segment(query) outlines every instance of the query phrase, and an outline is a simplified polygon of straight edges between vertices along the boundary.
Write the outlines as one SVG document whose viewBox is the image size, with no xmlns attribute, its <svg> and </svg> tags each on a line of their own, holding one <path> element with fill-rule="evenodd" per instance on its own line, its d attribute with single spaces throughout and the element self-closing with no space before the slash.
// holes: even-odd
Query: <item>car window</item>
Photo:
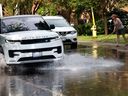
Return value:
<svg viewBox="0 0 128 96">
<path fill-rule="evenodd" d="M 37 16 L 33 17 L 29 16 L 31 17 L 17 17 L 13 18 L 15 17 L 11 18 L 7 18 L 3 19 L 3 21 L 6 26 L 8 30 L 8 32 L 24 31 L 35 30 L 49 30 L 49 27 L 45 21 L 40 17 L 35 17 Z"/>
<path fill-rule="evenodd" d="M 71 25 L 64 19 L 45 19 L 45 20 L 48 24 L 49 25 L 54 24 L 56 28 L 57 27 L 69 27 Z"/>
<path fill-rule="evenodd" d="M 6 33 L 7 32 L 7 28 L 3 22 L 2 21 L 1 19 L 0 23 L 1 21 L 0 25 L 0 29 L 1 27 L 0 33 Z"/>
</svg>

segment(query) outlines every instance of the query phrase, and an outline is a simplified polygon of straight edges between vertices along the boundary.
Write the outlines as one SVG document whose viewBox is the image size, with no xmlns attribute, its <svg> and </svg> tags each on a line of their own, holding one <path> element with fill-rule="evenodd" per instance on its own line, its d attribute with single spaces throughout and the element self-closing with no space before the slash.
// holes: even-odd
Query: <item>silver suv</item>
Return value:
<svg viewBox="0 0 128 96">
<path fill-rule="evenodd" d="M 54 32 L 58 33 L 60 36 L 62 40 L 64 45 L 71 45 L 71 48 L 75 49 L 76 47 L 77 49 L 77 32 L 73 26 L 71 26 L 65 18 L 61 16 L 43 16 L 44 20 L 48 23 L 49 27 L 52 23 L 53 24 L 55 25 L 55 28 L 51 30 Z"/>
<path fill-rule="evenodd" d="M 42 17 L 37 15 L 20 15 L 18 16 L 14 16 L 4 17 L 1 19 L 1 23 L 0 40 L 0 52 L 3 53 L 5 58 L 6 64 L 18 64 L 25 63 L 42 62 L 59 60 L 63 58 L 63 45 L 62 41 L 57 33 L 54 33 L 49 30 L 55 27 L 52 25 L 49 27 Z"/>
</svg>

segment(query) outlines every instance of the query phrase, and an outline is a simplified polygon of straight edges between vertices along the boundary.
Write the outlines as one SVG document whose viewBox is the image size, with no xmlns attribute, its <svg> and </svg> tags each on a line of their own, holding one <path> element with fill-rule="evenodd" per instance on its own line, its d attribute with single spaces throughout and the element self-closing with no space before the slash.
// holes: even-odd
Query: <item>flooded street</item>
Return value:
<svg viewBox="0 0 128 96">
<path fill-rule="evenodd" d="M 41 64 L 37 66 L 30 67 L 26 66 L 19 66 L 14 70 L 13 71 L 8 69 L 8 71 L 2 72 L 0 74 L 0 96 L 128 96 L 128 52 L 121 51 L 114 48 L 105 47 L 91 46 L 84 46 L 80 45 L 77 50 L 65 49 L 65 53 L 64 60 L 59 62 L 52 62 Z"/>
</svg>

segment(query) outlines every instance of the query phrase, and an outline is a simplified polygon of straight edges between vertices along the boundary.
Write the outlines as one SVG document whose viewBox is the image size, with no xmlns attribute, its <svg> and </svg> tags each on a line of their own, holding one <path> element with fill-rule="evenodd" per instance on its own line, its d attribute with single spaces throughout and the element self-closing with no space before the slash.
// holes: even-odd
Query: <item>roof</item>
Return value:
<svg viewBox="0 0 128 96">
<path fill-rule="evenodd" d="M 41 16 L 45 19 L 64 19 L 64 17 L 63 16 L 59 16 L 55 15 L 57 16 Z"/>
<path fill-rule="evenodd" d="M 3 18 L 11 18 L 24 17 L 30 17 L 41 16 L 39 15 L 16 15 L 12 16 L 7 16 Z"/>
</svg>

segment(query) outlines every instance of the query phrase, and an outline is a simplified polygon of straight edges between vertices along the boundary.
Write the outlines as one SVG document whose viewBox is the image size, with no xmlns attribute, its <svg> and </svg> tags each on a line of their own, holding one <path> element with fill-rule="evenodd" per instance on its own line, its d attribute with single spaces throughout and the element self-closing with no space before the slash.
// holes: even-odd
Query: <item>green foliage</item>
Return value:
<svg viewBox="0 0 128 96">
<path fill-rule="evenodd" d="M 88 36 L 92 35 L 91 26 L 92 28 L 92 23 L 86 23 L 85 26 L 85 31 L 84 35 L 88 35 Z"/>
<path fill-rule="evenodd" d="M 88 36 L 92 35 L 92 31 L 91 30 L 92 24 L 91 23 L 88 23 L 84 24 L 79 24 L 79 25 L 75 27 L 77 29 L 78 33 L 78 35 L 88 35 Z"/>
<path fill-rule="evenodd" d="M 116 35 L 114 34 L 114 35 L 97 35 L 97 38 L 94 38 L 92 36 L 78 36 L 78 39 L 79 41 L 99 41 L 99 42 L 109 42 L 109 43 L 115 43 L 116 41 L 115 41 L 116 40 Z M 122 41 L 124 40 L 121 39 Z M 122 38 L 122 37 L 121 38 Z"/>
<path fill-rule="evenodd" d="M 6 11 L 6 15 L 14 15 L 14 11 L 17 3 L 18 5 L 18 7 L 20 11 L 20 14 L 30 14 L 31 13 L 32 1 L 33 0 L 1 0 L 0 2 L 1 2 L 3 6 L 4 4 L 4 8 Z"/>
<path fill-rule="evenodd" d="M 101 20 L 97 20 L 96 22 L 97 34 L 98 35 L 104 34 L 104 22 Z"/>
<path fill-rule="evenodd" d="M 82 27 L 84 27 L 80 24 L 76 26 L 75 27 L 76 31 L 77 30 L 79 36 L 83 35 Z"/>
<path fill-rule="evenodd" d="M 97 12 L 99 11 L 100 13 L 100 10 L 104 10 L 104 8 L 107 8 L 106 11 L 108 8 L 108 5 L 111 9 L 113 5 L 109 5 L 112 4 L 113 1 L 114 3 L 115 4 L 119 6 L 124 6 L 128 4 L 127 1 L 128 0 L 113 0 L 115 1 L 111 0 L 104 0 L 106 1 L 102 0 L 54 0 L 50 1 L 44 0 L 38 0 L 41 1 L 43 5 L 45 5 L 50 2 L 51 4 L 48 6 L 45 7 L 50 9 L 50 10 L 52 9 L 52 12 L 51 13 L 55 14 L 55 5 L 58 4 L 64 7 L 69 9 L 72 8 L 70 9 L 74 8 L 80 10 L 79 8 L 85 8 L 90 9 L 88 8 L 92 7 L 95 9 L 93 10 L 97 9 L 99 10 L 96 10 Z M 14 8 L 14 6 L 16 3 L 20 3 L 19 4 L 24 11 L 28 11 L 27 12 L 23 12 L 26 13 L 31 12 L 31 9 L 33 0 L 0 0 L 0 2 L 1 2 L 6 5 L 10 7 L 7 8 L 11 8 L 9 10 Z M 50 7 L 51 7 L 53 8 L 49 8 Z"/>
<path fill-rule="evenodd" d="M 56 8 L 56 4 L 53 3 L 49 4 L 51 3 L 47 3 L 45 4 L 41 4 L 37 12 L 38 14 L 43 15 L 55 15 L 57 13 Z"/>
<path fill-rule="evenodd" d="M 70 5 L 72 9 L 76 8 L 78 3 L 80 2 L 77 0 L 70 0 L 69 3 L 69 7 Z"/>
<path fill-rule="evenodd" d="M 93 38 L 92 36 L 78 36 L 78 41 L 87 41 L 85 42 L 92 41 L 98 41 L 104 43 L 102 42 L 109 43 L 116 43 L 116 38 L 117 38 L 116 34 L 112 34 L 108 35 L 97 35 L 97 38 Z M 120 44 L 127 44 L 127 41 L 126 43 L 121 35 L 120 42 Z M 128 37 L 128 34 L 126 34 L 126 37 Z"/>
<path fill-rule="evenodd" d="M 40 7 L 37 11 L 38 14 L 42 15 L 47 14 L 45 12 L 45 8 L 44 7 Z"/>
<path fill-rule="evenodd" d="M 89 11 L 90 12 L 91 7 L 93 7 L 95 16 L 95 19 L 99 20 L 97 22 L 96 20 L 97 34 L 103 34 L 104 32 L 104 28 L 105 28 L 103 23 L 100 19 L 104 17 L 105 17 L 107 12 L 112 10 L 115 7 L 119 7 L 117 8 L 128 5 L 127 0 L 49 0 L 39 0 L 41 4 L 40 5 L 38 10 L 37 13 L 41 15 L 56 15 L 57 11 L 58 6 L 59 8 L 60 6 L 61 12 L 62 10 L 65 16 L 69 21 L 71 10 L 77 10 L 75 11 L 77 15 L 77 19 L 79 19 L 81 13 L 84 9 Z M 5 5 L 5 8 L 9 16 L 14 14 L 14 8 L 18 2 L 20 9 L 20 14 L 31 14 L 31 10 L 33 3 L 34 0 L 0 0 L 1 3 Z M 92 34 L 91 29 L 92 25 L 93 24 L 89 23 L 85 25 L 80 25 L 76 26 L 76 28 L 78 31 L 78 35 L 90 35 Z"/>
<path fill-rule="evenodd" d="M 92 29 L 91 31 L 92 23 L 87 23 L 85 24 L 80 24 L 77 26 L 76 27 L 76 28 L 78 32 L 79 37 L 81 35 L 87 36 L 91 36 L 92 34 Z M 104 33 L 104 24 L 102 20 L 98 20 L 96 21 L 96 25 L 97 35 L 105 34 Z"/>
</svg>

